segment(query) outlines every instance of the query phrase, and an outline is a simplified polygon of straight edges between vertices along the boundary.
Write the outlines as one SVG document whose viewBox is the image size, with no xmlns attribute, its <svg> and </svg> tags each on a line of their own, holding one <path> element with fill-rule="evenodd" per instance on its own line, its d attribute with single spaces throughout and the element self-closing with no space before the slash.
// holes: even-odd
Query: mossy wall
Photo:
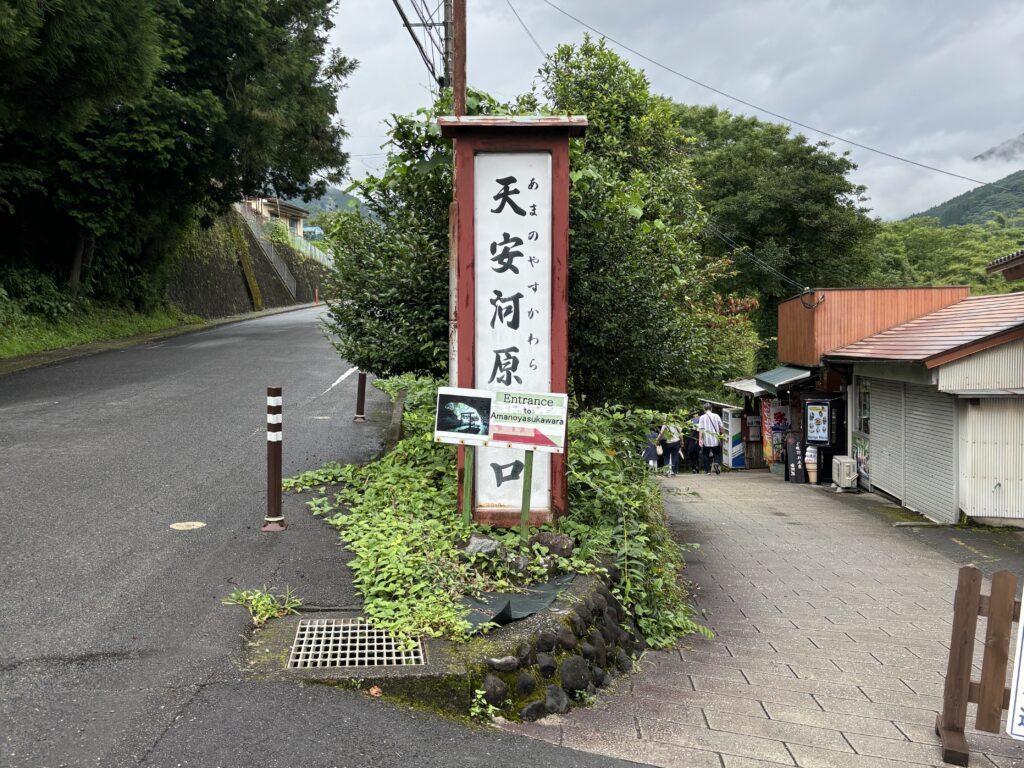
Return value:
<svg viewBox="0 0 1024 768">
<path fill-rule="evenodd" d="M 295 278 L 297 296 L 293 298 L 237 213 L 230 212 L 205 229 L 194 223 L 186 232 L 170 265 L 167 292 L 168 301 L 186 313 L 206 318 L 216 318 L 269 308 L 314 301 L 327 270 L 320 262 L 286 247 L 275 246 L 278 254 L 287 265 Z"/>
<path fill-rule="evenodd" d="M 210 228 L 204 229 L 194 223 L 184 235 L 172 262 L 167 287 L 167 299 L 184 312 L 206 318 L 220 317 L 248 312 L 254 308 L 253 297 L 247 285 L 240 261 L 243 254 L 247 255 L 247 245 L 240 228 L 241 222 L 235 215 L 219 218 Z"/>
</svg>

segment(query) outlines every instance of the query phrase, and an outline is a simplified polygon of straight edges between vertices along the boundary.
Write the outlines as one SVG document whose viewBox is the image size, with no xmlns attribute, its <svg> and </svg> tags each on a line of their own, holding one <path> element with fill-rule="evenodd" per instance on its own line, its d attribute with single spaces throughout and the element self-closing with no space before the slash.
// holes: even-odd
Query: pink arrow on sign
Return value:
<svg viewBox="0 0 1024 768">
<path fill-rule="evenodd" d="M 541 430 L 534 428 L 531 435 L 528 430 L 504 433 L 496 433 L 492 435 L 491 440 L 545 446 L 557 447 L 557 444 L 544 434 Z"/>
</svg>

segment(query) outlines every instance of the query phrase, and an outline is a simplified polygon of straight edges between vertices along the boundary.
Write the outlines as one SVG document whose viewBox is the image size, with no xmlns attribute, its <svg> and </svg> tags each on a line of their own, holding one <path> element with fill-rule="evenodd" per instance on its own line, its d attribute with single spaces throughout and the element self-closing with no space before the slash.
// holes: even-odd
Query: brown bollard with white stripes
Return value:
<svg viewBox="0 0 1024 768">
<path fill-rule="evenodd" d="M 367 374 L 361 370 L 358 374 L 356 406 L 356 411 L 353 421 L 362 423 L 366 421 L 365 412 L 365 399 L 367 380 Z"/>
<path fill-rule="evenodd" d="M 278 387 L 267 387 L 267 512 L 260 530 L 264 532 L 273 532 L 284 531 L 287 527 L 281 509 L 282 494 L 282 389 Z"/>
</svg>

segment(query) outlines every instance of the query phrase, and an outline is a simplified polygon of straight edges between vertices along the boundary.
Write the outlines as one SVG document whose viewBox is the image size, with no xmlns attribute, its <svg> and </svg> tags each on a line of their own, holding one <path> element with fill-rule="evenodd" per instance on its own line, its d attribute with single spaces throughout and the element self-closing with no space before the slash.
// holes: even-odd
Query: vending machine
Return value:
<svg viewBox="0 0 1024 768">
<path fill-rule="evenodd" d="M 803 402 L 803 437 L 805 445 L 817 447 L 818 482 L 831 482 L 832 456 L 847 454 L 846 435 L 846 404 L 844 395 L 807 398 Z"/>
</svg>

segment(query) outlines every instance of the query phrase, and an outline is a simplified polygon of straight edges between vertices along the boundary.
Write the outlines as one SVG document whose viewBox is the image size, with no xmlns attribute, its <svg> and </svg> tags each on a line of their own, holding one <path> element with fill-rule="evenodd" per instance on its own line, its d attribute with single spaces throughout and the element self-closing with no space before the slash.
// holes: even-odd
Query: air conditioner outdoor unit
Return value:
<svg viewBox="0 0 1024 768">
<path fill-rule="evenodd" d="M 856 460 L 849 456 L 833 456 L 832 472 L 832 476 L 835 483 L 839 488 L 849 489 L 856 488 L 858 476 Z"/>
</svg>

